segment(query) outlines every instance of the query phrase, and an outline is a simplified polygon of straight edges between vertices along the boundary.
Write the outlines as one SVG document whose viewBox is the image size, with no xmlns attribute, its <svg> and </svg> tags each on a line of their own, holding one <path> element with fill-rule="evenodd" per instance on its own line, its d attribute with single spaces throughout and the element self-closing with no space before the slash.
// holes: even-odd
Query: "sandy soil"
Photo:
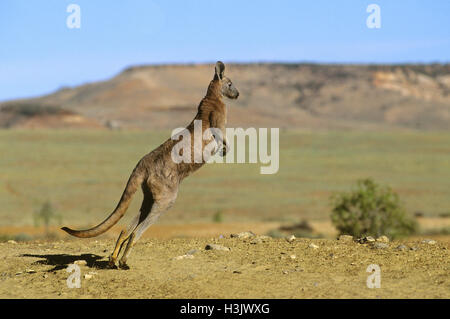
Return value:
<svg viewBox="0 0 450 319">
<path fill-rule="evenodd" d="M 283 239 L 261 239 L 256 244 L 254 238 L 247 239 L 231 238 L 199 238 L 153 239 L 145 238 L 136 245 L 129 260 L 130 270 L 120 270 L 106 269 L 107 257 L 113 245 L 112 240 L 60 240 L 49 242 L 40 241 L 0 244 L 0 298 L 7 298 L 450 298 L 450 237 L 440 237 L 435 244 L 422 243 L 422 238 L 391 242 L 387 248 L 377 249 L 369 245 L 328 239 L 296 239 L 292 244 Z M 84 260 L 88 263 L 81 266 L 81 288 L 67 288 L 67 266 L 77 260 Z M 381 267 L 381 288 L 367 288 L 366 281 L 369 274 L 366 270 L 371 263 Z M 205 246 L 212 243 L 228 247 L 231 251 L 205 250 Z M 195 249 L 191 258 L 173 259 Z M 408 246 L 404 251 L 396 249 L 401 244 Z M 319 248 L 310 247 L 311 242 Z"/>
</svg>

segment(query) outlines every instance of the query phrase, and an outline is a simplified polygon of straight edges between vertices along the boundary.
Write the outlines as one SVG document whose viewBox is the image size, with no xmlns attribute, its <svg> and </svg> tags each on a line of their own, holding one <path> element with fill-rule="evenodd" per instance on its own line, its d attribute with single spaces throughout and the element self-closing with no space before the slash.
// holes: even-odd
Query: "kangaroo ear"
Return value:
<svg viewBox="0 0 450 319">
<path fill-rule="evenodd" d="M 225 70 L 225 66 L 223 62 L 219 61 L 216 62 L 215 70 L 215 74 L 218 76 L 219 80 L 222 80 L 224 71 Z"/>
</svg>

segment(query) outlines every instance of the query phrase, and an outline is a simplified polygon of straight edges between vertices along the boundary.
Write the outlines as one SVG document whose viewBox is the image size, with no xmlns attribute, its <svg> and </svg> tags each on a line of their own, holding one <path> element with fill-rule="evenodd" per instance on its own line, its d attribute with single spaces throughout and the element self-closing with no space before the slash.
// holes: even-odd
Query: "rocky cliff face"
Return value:
<svg viewBox="0 0 450 319">
<path fill-rule="evenodd" d="M 240 90 L 240 98 L 236 101 L 228 101 L 229 115 L 228 125 L 234 127 L 270 127 L 324 129 L 367 128 L 380 129 L 400 126 L 421 129 L 450 129 L 450 65 L 326 65 L 304 64 L 227 64 L 226 73 Z M 71 113 L 72 118 L 78 116 L 77 120 L 64 121 L 62 116 L 60 122 L 41 119 L 39 126 L 64 127 L 70 123 L 84 123 L 75 127 L 97 127 L 101 126 L 152 129 L 170 129 L 188 124 L 196 112 L 197 107 L 214 73 L 212 65 L 185 65 L 139 66 L 128 68 L 110 80 L 60 90 L 52 94 L 33 99 L 7 102 L 0 105 L 0 125 L 12 127 L 23 125 L 23 121 L 14 122 L 14 105 L 39 105 L 43 107 L 57 107 Z"/>
</svg>

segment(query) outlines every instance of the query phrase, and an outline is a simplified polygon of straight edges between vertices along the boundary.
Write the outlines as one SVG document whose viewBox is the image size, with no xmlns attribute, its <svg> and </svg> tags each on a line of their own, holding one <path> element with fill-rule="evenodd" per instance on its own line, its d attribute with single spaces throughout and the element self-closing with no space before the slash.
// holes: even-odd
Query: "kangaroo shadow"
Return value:
<svg viewBox="0 0 450 319">
<path fill-rule="evenodd" d="M 108 260 L 100 260 L 105 257 L 99 255 L 91 254 L 72 255 L 64 254 L 40 254 L 42 255 L 34 254 L 22 254 L 21 257 L 25 257 L 44 258 L 35 262 L 32 264 L 50 265 L 55 266 L 46 272 L 52 272 L 57 270 L 66 269 L 69 264 L 73 264 L 77 260 L 85 260 L 87 264 L 86 265 L 91 268 L 102 269 L 109 269 Z"/>
</svg>

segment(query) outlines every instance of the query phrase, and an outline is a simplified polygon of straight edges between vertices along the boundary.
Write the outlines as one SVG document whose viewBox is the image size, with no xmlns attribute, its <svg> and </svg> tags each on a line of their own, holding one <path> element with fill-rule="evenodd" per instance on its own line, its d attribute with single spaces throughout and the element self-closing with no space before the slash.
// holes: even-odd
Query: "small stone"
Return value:
<svg viewBox="0 0 450 319">
<path fill-rule="evenodd" d="M 318 249 L 319 247 L 320 246 L 313 244 L 315 243 L 310 243 L 308 247 L 314 249 Z"/>
<path fill-rule="evenodd" d="M 290 243 L 293 243 L 291 242 L 295 241 L 296 237 L 293 235 L 289 235 L 291 236 L 287 236 L 285 239 Z"/>
<path fill-rule="evenodd" d="M 408 249 L 408 247 L 402 244 L 402 245 L 397 246 L 396 249 L 399 250 L 403 251 L 404 250 Z"/>
<path fill-rule="evenodd" d="M 238 270 L 234 270 L 236 271 L 233 271 L 233 273 L 239 274 L 243 273 L 242 272 Z"/>
<path fill-rule="evenodd" d="M 94 277 L 93 276 L 92 274 L 85 274 L 84 277 L 84 279 L 88 280 Z"/>
<path fill-rule="evenodd" d="M 257 237 L 258 238 L 254 238 L 251 242 L 250 240 L 250 244 L 258 244 L 263 242 L 263 241 L 262 239 Z"/>
<path fill-rule="evenodd" d="M 26 273 L 30 273 L 31 274 L 32 273 L 36 273 L 36 271 L 32 269 L 26 269 Z"/>
<path fill-rule="evenodd" d="M 255 234 L 253 232 L 249 231 L 245 232 L 243 232 L 235 234 L 231 234 L 231 237 L 234 238 L 246 239 L 248 238 L 255 237 Z"/>
<path fill-rule="evenodd" d="M 385 243 L 380 242 L 376 242 L 373 246 L 373 248 L 378 249 L 384 249 L 389 248 L 389 245 Z"/>
<path fill-rule="evenodd" d="M 341 242 L 353 242 L 353 236 L 349 235 L 340 235 L 338 239 Z"/>
<path fill-rule="evenodd" d="M 415 251 L 419 249 L 416 247 L 410 247 L 410 250 Z"/>
<path fill-rule="evenodd" d="M 22 274 L 24 272 L 19 271 L 21 272 L 16 272 L 15 275 L 17 276 Z"/>
<path fill-rule="evenodd" d="M 16 244 L 18 243 L 14 240 L 8 240 L 7 243 L 12 244 Z"/>
<path fill-rule="evenodd" d="M 390 241 L 388 237 L 383 235 L 383 236 L 378 237 L 376 240 L 378 242 L 385 243 L 389 243 L 389 241 Z"/>
<path fill-rule="evenodd" d="M 173 260 L 191 259 L 195 258 L 194 257 L 194 256 L 190 254 L 188 254 L 179 256 L 173 258 Z"/>
<path fill-rule="evenodd" d="M 290 255 L 291 260 L 292 259 L 296 259 L 296 255 Z"/>
<path fill-rule="evenodd" d="M 357 241 L 362 244 L 368 243 L 372 243 L 375 242 L 375 239 L 371 236 L 368 236 L 361 238 Z"/>
<path fill-rule="evenodd" d="M 433 245 L 436 244 L 436 241 L 431 239 L 424 239 L 422 242 L 422 243 L 427 244 Z"/>
<path fill-rule="evenodd" d="M 44 278 L 48 278 L 48 274 L 44 274 L 43 277 Z"/>
<path fill-rule="evenodd" d="M 205 250 L 217 250 L 226 251 L 230 251 L 230 248 L 215 244 L 207 244 L 205 248 Z"/>
<path fill-rule="evenodd" d="M 83 266 L 87 265 L 87 264 L 86 260 L 78 260 L 74 261 L 74 264 L 81 266 Z"/>
<path fill-rule="evenodd" d="M 285 274 L 288 274 L 288 271 L 284 271 L 281 273 Z"/>
</svg>

